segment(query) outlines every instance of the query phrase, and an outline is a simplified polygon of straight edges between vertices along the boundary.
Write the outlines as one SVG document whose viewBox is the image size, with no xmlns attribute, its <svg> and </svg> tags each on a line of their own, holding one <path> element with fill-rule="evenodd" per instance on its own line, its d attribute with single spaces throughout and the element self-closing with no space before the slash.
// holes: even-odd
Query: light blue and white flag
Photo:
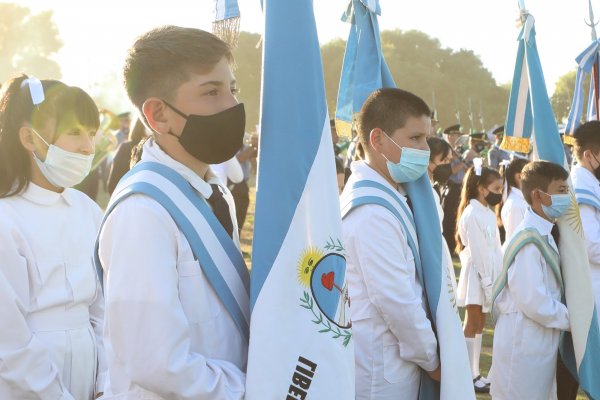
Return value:
<svg viewBox="0 0 600 400">
<path fill-rule="evenodd" d="M 277 399 L 330 399 L 351 400 L 355 399 L 354 355 L 343 243 L 333 148 L 326 102 L 320 50 L 311 0 L 263 0 L 265 23 L 263 47 L 263 68 L 260 142 L 251 286 L 251 318 L 246 400 Z"/>
<path fill-rule="evenodd" d="M 436 204 L 428 177 L 425 175 L 417 181 L 404 185 L 413 205 L 413 210 L 416 233 L 419 238 L 428 238 L 418 243 L 423 274 L 421 283 L 425 291 L 428 305 L 428 312 L 437 336 L 439 346 L 442 376 L 441 385 L 435 383 L 423 372 L 420 396 L 421 400 L 440 399 L 447 400 L 475 398 L 469 361 L 460 319 L 454 307 L 452 287 L 447 269 L 444 264 L 442 237 L 436 210 Z M 347 45 L 341 77 L 336 116 L 340 119 L 351 121 L 351 117 L 360 110 L 364 102 L 373 91 L 383 87 L 396 87 L 385 61 L 382 52 L 377 17 L 381 12 L 378 0 L 351 0 L 343 19 L 352 24 Z"/>
<path fill-rule="evenodd" d="M 589 266 L 580 218 L 575 196 L 572 194 L 572 206 L 566 214 L 557 221 L 561 239 L 559 245 L 562 272 L 565 288 L 565 296 L 570 318 L 571 332 L 564 333 L 561 339 L 561 355 L 565 363 L 573 373 L 578 375 L 581 388 L 592 398 L 600 400 L 600 381 L 597 376 L 600 369 L 600 338 Z M 556 122 L 547 93 L 541 64 L 536 45 L 534 19 L 522 8 L 524 25 L 519 36 L 519 46 L 507 121 L 511 121 L 514 132 L 525 130 L 524 125 L 531 127 L 533 144 L 533 158 L 553 162 L 569 169 Z M 519 100 L 520 108 L 512 108 L 512 101 L 517 96 Z M 527 102 L 520 102 L 526 98 Z"/>
<path fill-rule="evenodd" d="M 239 32 L 240 16 L 240 12 L 237 0 L 215 0 L 215 5 L 213 25 L 213 33 L 229 44 L 233 46 L 237 43 Z"/>
<path fill-rule="evenodd" d="M 382 15 L 378 0 L 357 0 L 350 1 L 346 11 L 342 16 L 342 20 L 351 24 L 345 52 L 338 95 L 336 113 L 336 129 L 340 135 L 349 136 L 349 132 L 354 122 L 355 115 L 360 109 L 367 98 L 375 88 L 381 88 L 381 81 L 392 82 L 393 87 L 393 78 L 382 55 L 377 15 Z"/>
<path fill-rule="evenodd" d="M 581 123 L 583 111 L 584 89 L 584 82 L 587 76 L 591 75 L 588 103 L 588 108 L 586 114 L 586 121 L 597 120 L 598 116 L 597 110 L 598 106 L 598 95 L 597 95 L 599 59 L 600 41 L 594 40 L 576 59 L 578 65 L 573 99 L 568 118 L 565 133 L 565 143 L 573 145 L 574 141 L 572 136 L 574 132 Z"/>
</svg>

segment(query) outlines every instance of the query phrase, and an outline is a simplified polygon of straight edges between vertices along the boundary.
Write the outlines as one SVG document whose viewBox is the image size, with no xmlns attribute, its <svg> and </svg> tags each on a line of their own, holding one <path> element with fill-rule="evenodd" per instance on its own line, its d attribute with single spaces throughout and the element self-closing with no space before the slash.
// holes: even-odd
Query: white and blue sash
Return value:
<svg viewBox="0 0 600 400">
<path fill-rule="evenodd" d="M 342 219 L 344 219 L 350 212 L 359 207 L 364 205 L 371 204 L 382 206 L 392 213 L 400 223 L 407 235 L 407 241 L 413 255 L 419 281 L 423 286 L 423 274 L 418 244 L 418 240 L 414 218 L 405 199 L 397 193 L 380 183 L 369 180 L 361 180 L 354 183 L 351 190 L 348 195 L 342 197 L 341 204 Z"/>
<path fill-rule="evenodd" d="M 584 189 L 575 188 L 575 194 L 576 200 L 578 204 L 585 204 L 591 206 L 600 211 L 600 199 L 594 192 Z"/>
<path fill-rule="evenodd" d="M 111 213 L 120 202 L 133 194 L 143 194 L 158 202 L 169 214 L 186 238 L 199 265 L 212 287 L 234 321 L 243 337 L 248 341 L 249 335 L 249 273 L 241 253 L 214 214 L 208 204 L 181 175 L 174 170 L 162 164 L 154 162 L 142 162 L 137 165 L 121 179 L 108 205 L 100 230 Z M 95 249 L 95 264 L 100 281 L 103 285 L 103 272 L 98 253 L 99 237 Z"/>
</svg>

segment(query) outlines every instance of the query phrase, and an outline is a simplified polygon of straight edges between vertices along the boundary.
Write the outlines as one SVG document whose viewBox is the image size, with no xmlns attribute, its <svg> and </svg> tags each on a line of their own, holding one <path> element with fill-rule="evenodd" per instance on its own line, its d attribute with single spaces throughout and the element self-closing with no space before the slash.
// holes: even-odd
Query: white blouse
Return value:
<svg viewBox="0 0 600 400">
<path fill-rule="evenodd" d="M 52 192 L 30 183 L 21 194 L 0 200 L 0 317 L 3 327 L 0 337 L 0 399 L 92 399 L 97 391 L 101 391 L 105 374 L 104 352 L 102 338 L 103 300 L 92 258 L 97 232 L 101 218 L 101 210 L 89 197 L 73 189 L 66 189 L 61 193 Z"/>
<path fill-rule="evenodd" d="M 514 233 L 517 227 L 522 223 L 525 213 L 529 206 L 526 201 L 521 190 L 515 187 L 510 187 L 510 193 L 501 209 L 501 219 L 506 232 L 505 239 L 508 240 Z"/>
</svg>

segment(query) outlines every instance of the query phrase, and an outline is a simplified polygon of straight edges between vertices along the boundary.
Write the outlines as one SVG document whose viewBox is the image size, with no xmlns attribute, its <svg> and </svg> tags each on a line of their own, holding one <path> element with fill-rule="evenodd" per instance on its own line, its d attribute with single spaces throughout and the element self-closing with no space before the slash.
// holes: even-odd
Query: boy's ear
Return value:
<svg viewBox="0 0 600 400">
<path fill-rule="evenodd" d="M 143 103 L 142 108 L 142 112 L 153 131 L 157 132 L 159 134 L 168 134 L 170 130 L 170 126 L 166 112 L 167 108 L 166 104 L 161 100 L 157 98 L 149 98 Z"/>
<path fill-rule="evenodd" d="M 372 148 L 378 149 L 380 148 L 383 140 L 383 135 L 385 135 L 385 133 L 379 128 L 375 128 L 370 131 L 369 136 L 369 141 Z"/>
</svg>

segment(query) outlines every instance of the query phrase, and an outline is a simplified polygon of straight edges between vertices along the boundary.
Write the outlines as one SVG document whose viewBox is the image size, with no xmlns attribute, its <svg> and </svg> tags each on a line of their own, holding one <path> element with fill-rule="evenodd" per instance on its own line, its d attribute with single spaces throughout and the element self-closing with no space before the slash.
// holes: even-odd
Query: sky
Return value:
<svg viewBox="0 0 600 400">
<path fill-rule="evenodd" d="M 214 0 L 172 0 L 156 2 L 133 0 L 104 0 L 100 1 L 80 0 L 11 0 L 18 4 L 29 7 L 35 12 L 51 9 L 64 46 L 55 58 L 61 66 L 64 82 L 93 92 L 95 87 L 120 73 L 126 51 L 137 36 L 159 25 L 172 24 L 210 30 L 214 6 Z M 511 82 L 516 57 L 518 0 L 380 0 L 382 15 L 379 19 L 381 29 L 420 30 L 439 40 L 444 47 L 473 50 L 482 60 L 485 67 L 491 71 L 497 83 Z M 576 67 L 574 58 L 591 43 L 591 30 L 584 21 L 588 16 L 588 0 L 525 0 L 526 5 L 536 21 L 538 47 L 549 92 L 553 92 L 555 82 L 560 76 Z M 313 0 L 320 43 L 325 43 L 336 38 L 346 39 L 349 27 L 340 18 L 349 0 Z M 241 12 L 241 30 L 262 34 L 264 22 L 259 0 L 238 0 Z M 600 17 L 600 0 L 592 0 L 596 15 Z M 401 79 L 396 83 L 402 87 Z"/>
</svg>

